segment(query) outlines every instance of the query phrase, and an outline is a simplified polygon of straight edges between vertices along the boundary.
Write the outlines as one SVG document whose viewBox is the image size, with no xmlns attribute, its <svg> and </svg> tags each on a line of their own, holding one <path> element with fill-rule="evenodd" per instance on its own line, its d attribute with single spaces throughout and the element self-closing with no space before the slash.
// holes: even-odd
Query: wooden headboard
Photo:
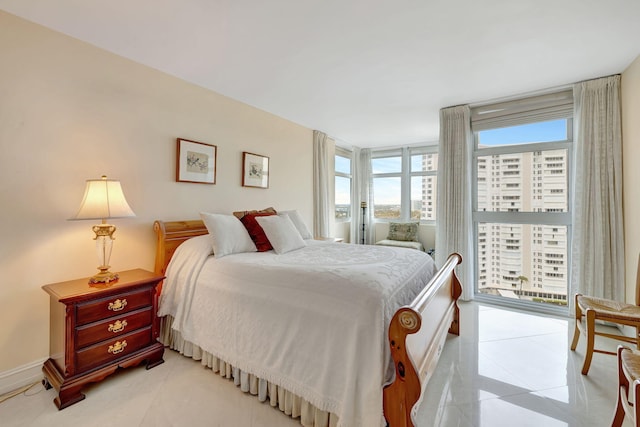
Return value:
<svg viewBox="0 0 640 427">
<path fill-rule="evenodd" d="M 156 242 L 155 273 L 165 275 L 166 269 L 172 256 L 179 245 L 190 238 L 202 235 L 209 233 L 208 232 L 202 220 L 193 220 L 165 222 L 158 220 L 154 222 L 154 228 L 157 238 Z"/>
</svg>

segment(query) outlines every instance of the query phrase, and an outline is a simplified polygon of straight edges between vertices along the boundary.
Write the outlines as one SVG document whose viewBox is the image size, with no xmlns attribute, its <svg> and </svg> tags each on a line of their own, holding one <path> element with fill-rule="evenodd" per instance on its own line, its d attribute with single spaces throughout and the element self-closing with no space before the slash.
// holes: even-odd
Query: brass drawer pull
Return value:
<svg viewBox="0 0 640 427">
<path fill-rule="evenodd" d="M 127 304 L 127 300 L 125 299 L 119 300 L 121 299 L 116 299 L 116 300 L 108 305 L 108 310 L 114 311 L 119 311 L 123 310 L 126 306 Z"/>
<path fill-rule="evenodd" d="M 117 333 L 123 331 L 127 325 L 127 321 L 125 320 L 122 321 L 118 320 L 114 323 L 109 325 L 108 330 L 110 332 Z"/>
<path fill-rule="evenodd" d="M 114 345 L 110 345 L 108 349 L 108 353 L 115 354 L 113 355 L 120 353 L 124 350 L 127 345 L 127 344 L 126 340 L 121 341 L 123 342 L 117 341 Z"/>
</svg>

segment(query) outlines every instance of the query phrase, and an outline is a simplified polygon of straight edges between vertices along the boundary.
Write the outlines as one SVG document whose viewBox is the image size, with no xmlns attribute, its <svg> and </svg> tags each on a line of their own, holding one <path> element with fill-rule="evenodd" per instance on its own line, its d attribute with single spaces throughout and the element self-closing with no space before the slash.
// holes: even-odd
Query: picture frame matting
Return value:
<svg viewBox="0 0 640 427">
<path fill-rule="evenodd" d="M 177 154 L 176 177 L 176 182 L 183 182 L 209 184 L 216 184 L 217 151 L 217 146 L 196 141 L 189 140 L 181 138 L 177 138 Z"/>
<path fill-rule="evenodd" d="M 243 168 L 242 177 L 242 186 L 247 187 L 263 188 L 265 189 L 269 187 L 269 157 L 249 152 L 243 152 L 243 157 L 242 164 Z"/>
</svg>

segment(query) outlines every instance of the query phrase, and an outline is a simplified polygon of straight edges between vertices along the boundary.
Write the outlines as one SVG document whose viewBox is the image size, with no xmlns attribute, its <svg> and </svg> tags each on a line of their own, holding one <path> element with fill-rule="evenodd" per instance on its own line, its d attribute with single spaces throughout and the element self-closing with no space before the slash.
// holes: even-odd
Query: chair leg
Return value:
<svg viewBox="0 0 640 427">
<path fill-rule="evenodd" d="M 625 410 L 623 404 L 623 399 L 627 399 L 629 387 L 628 381 L 623 371 L 621 358 L 621 354 L 624 349 L 622 346 L 619 346 L 617 350 L 618 376 L 619 375 L 617 398 L 617 402 L 612 422 L 611 427 L 622 427 L 624 421 L 625 415 Z"/>
<path fill-rule="evenodd" d="M 618 396 L 617 403 L 611 427 L 622 427 L 624 421 L 625 415 L 624 409 L 622 405 L 621 399 L 623 398 L 622 394 L 622 391 L 619 391 Z"/>
<path fill-rule="evenodd" d="M 585 358 L 582 371 L 582 375 L 587 375 L 589 370 L 593 355 L 595 336 L 595 317 L 596 313 L 592 310 L 587 309 L 585 314 L 586 320 L 586 337 L 587 341 Z"/>
<path fill-rule="evenodd" d="M 579 340 L 580 335 L 580 331 L 578 325 L 581 321 L 582 317 L 582 311 L 578 303 L 578 294 L 576 294 L 575 299 L 575 320 L 574 333 L 571 348 L 572 351 L 575 351 Z"/>
</svg>

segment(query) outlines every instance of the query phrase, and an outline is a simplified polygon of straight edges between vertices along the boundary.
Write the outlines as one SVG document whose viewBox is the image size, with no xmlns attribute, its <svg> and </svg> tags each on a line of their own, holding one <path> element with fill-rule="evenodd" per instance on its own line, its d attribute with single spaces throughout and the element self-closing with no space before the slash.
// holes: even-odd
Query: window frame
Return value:
<svg viewBox="0 0 640 427">
<path fill-rule="evenodd" d="M 372 199 L 374 203 L 372 214 L 374 221 L 379 222 L 405 221 L 403 213 L 405 209 L 404 204 L 405 195 L 404 194 L 404 188 L 406 187 L 405 180 L 403 177 L 403 173 L 406 169 L 404 154 L 406 147 L 396 149 L 376 150 L 371 150 L 371 185 Z M 375 216 L 375 187 L 374 183 L 376 178 L 400 178 L 400 214 L 399 218 L 379 218 Z M 401 161 L 401 165 L 400 172 L 376 173 L 373 172 L 373 163 L 375 159 L 388 158 L 392 157 L 400 157 Z"/>
<path fill-rule="evenodd" d="M 432 176 L 437 177 L 437 168 L 433 171 L 411 171 L 411 159 L 412 155 L 428 154 L 438 154 L 438 144 L 434 143 L 417 146 L 407 146 L 394 149 L 372 150 L 371 155 L 372 164 L 371 169 L 372 188 L 371 189 L 373 198 L 375 198 L 375 187 L 373 183 L 376 178 L 400 178 L 400 217 L 392 219 L 375 217 L 375 204 L 373 208 L 373 219 L 377 222 L 390 222 L 397 221 L 402 222 L 417 221 L 411 218 L 411 182 L 413 177 Z M 399 172 L 373 173 L 373 163 L 374 159 L 388 158 L 391 157 L 400 157 L 401 161 L 401 168 Z M 420 224 L 426 224 L 435 225 L 436 219 L 430 220 L 419 219 Z M 437 187 L 434 194 L 437 198 Z"/>
<path fill-rule="evenodd" d="M 472 218 L 474 222 L 494 222 L 524 224 L 559 225 L 569 225 L 571 221 L 571 204 L 572 172 L 573 132 L 572 118 L 567 118 L 567 140 L 502 146 L 478 149 L 478 131 L 474 131 L 474 143 L 472 176 L 473 182 L 478 182 L 477 163 L 479 157 L 492 156 L 507 154 L 516 154 L 540 151 L 567 150 L 567 182 L 568 204 L 566 212 L 509 212 L 477 211 L 478 197 L 477 185 L 474 185 L 472 199 Z M 551 213 L 558 218 L 545 218 Z"/>
<path fill-rule="evenodd" d="M 479 133 L 494 127 L 483 127 L 479 129 L 473 129 L 473 156 L 472 179 L 474 183 L 472 190 L 472 210 L 473 240 L 475 257 L 473 261 L 475 278 L 474 283 L 474 294 L 476 299 L 507 305 L 511 307 L 554 314 L 567 314 L 568 307 L 553 306 L 549 304 L 535 304 L 529 301 L 511 299 L 505 301 L 498 297 L 479 292 L 479 281 L 481 270 L 478 259 L 480 251 L 479 223 L 496 224 L 522 224 L 534 226 L 541 225 L 545 226 L 557 225 L 566 227 L 567 251 L 566 259 L 567 265 L 567 303 L 569 303 L 570 270 L 571 260 L 572 223 L 573 177 L 572 171 L 573 165 L 574 136 L 573 131 L 573 117 L 556 117 L 556 119 L 566 119 L 566 140 L 517 144 L 479 148 Z M 567 185 L 566 191 L 567 203 L 567 212 L 514 212 L 478 211 L 478 158 L 488 156 L 539 152 L 557 150 L 566 149 L 566 163 Z M 541 123 L 554 118 L 536 120 L 524 119 L 520 122 L 510 122 L 507 127 L 535 123 Z M 535 176 L 535 171 L 531 171 L 531 176 Z"/>
<path fill-rule="evenodd" d="M 409 218 L 411 215 L 411 178 L 416 177 L 420 177 L 431 176 L 437 179 L 438 167 L 434 170 L 430 171 L 411 171 L 411 157 L 415 155 L 419 155 L 438 154 L 438 144 L 418 147 L 410 147 L 408 156 L 409 160 L 409 189 L 408 200 Z M 431 220 L 419 218 L 420 224 L 436 225 L 437 214 L 434 210 L 434 219 Z M 436 201 L 434 208 L 437 207 L 437 186 L 436 184 L 435 195 L 432 199 Z"/>
<path fill-rule="evenodd" d="M 344 148 L 335 146 L 335 150 L 334 157 L 339 157 L 346 158 L 349 162 L 351 174 L 338 171 L 337 172 L 335 158 L 334 161 L 334 221 L 337 223 L 351 222 L 353 215 L 351 209 L 353 202 L 353 165 L 352 152 Z M 336 216 L 336 208 L 337 204 L 335 199 L 337 195 L 335 188 L 335 182 L 337 177 L 340 177 L 349 179 L 349 208 L 347 217 L 338 219 Z"/>
</svg>

